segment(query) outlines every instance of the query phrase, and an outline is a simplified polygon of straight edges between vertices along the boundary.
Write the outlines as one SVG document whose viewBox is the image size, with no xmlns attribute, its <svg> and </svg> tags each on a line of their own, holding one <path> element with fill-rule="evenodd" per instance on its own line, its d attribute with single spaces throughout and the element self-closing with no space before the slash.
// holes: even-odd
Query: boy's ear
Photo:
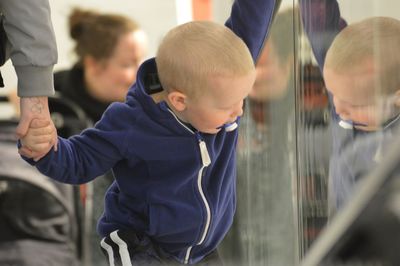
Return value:
<svg viewBox="0 0 400 266">
<path fill-rule="evenodd" d="M 187 96 L 183 93 L 175 90 L 170 92 L 169 92 L 167 96 L 169 103 L 178 111 L 184 111 L 186 108 L 186 98 Z"/>
</svg>

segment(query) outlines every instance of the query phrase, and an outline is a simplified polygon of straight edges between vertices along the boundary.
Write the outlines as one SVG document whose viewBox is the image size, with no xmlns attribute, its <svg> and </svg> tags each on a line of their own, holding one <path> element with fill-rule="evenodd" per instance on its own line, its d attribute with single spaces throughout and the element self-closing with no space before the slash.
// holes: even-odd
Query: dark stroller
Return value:
<svg viewBox="0 0 400 266">
<path fill-rule="evenodd" d="M 79 187 L 58 183 L 41 174 L 33 167 L 22 160 L 17 152 L 15 133 L 17 122 L 10 120 L 0 121 L 0 265 L 31 266 L 64 266 L 87 265 L 89 250 L 87 233 L 91 231 L 91 201 L 90 186 L 86 186 L 84 190 Z M 90 125 L 80 111 L 73 106 L 57 97 L 48 100 L 59 130 L 64 134 L 74 134 Z"/>
</svg>

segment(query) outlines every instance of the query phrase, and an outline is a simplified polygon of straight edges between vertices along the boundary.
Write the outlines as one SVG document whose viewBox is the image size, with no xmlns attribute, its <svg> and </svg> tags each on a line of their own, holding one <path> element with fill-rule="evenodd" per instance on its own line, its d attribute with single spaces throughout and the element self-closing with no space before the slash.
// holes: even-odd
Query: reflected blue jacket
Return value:
<svg viewBox="0 0 400 266">
<path fill-rule="evenodd" d="M 379 161 L 375 160 L 383 148 L 381 144 L 386 142 L 385 138 L 392 139 L 393 130 L 400 124 L 399 117 L 387 122 L 382 131 L 376 132 L 369 132 L 358 130 L 354 128 L 346 129 L 339 125 L 340 118 L 335 109 L 332 99 L 332 95 L 329 94 L 331 110 L 332 148 L 329 167 L 329 191 L 332 207 L 338 209 L 344 206 L 355 192 L 355 188 L 360 178 L 368 172 Z M 341 16 L 339 6 L 337 0 L 300 0 L 301 15 L 304 27 L 311 44 L 312 49 L 322 73 L 327 51 L 336 36 L 341 30 L 347 26 L 346 22 Z"/>
<path fill-rule="evenodd" d="M 164 250 L 183 263 L 195 263 L 214 250 L 223 238 L 231 225 L 235 208 L 235 152 L 238 130 L 230 132 L 221 131 L 217 134 L 212 135 L 199 132 L 178 120 L 164 101 L 156 105 L 144 89 L 144 79 L 147 73 L 153 73 L 157 70 L 154 57 L 143 63 L 138 71 L 137 83 L 130 89 L 125 103 L 113 103 L 93 129 L 86 130 L 80 135 L 65 139 L 59 138 L 59 144 L 57 153 L 52 151 L 36 164 L 37 168 L 46 175 L 65 183 L 79 184 L 88 182 L 112 168 L 115 181 L 108 190 L 105 199 L 105 211 L 98 224 L 98 230 L 101 236 L 106 236 L 116 229 L 130 229 L 148 235 Z M 275 4 L 274 0 L 239 0 L 234 2 L 231 16 L 225 24 L 246 42 L 255 61 L 263 46 L 272 17 Z"/>
</svg>

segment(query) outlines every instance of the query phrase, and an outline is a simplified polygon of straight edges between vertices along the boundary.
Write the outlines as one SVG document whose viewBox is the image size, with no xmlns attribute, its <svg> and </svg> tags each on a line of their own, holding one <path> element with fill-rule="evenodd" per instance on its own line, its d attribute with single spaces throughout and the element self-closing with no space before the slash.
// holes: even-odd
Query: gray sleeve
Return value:
<svg viewBox="0 0 400 266">
<path fill-rule="evenodd" d="M 18 95 L 22 97 L 43 96 L 49 96 L 54 93 L 53 74 L 53 67 L 57 60 L 57 49 L 55 37 L 51 19 L 50 8 L 48 0 L 0 0 L 0 9 L 3 15 L 3 19 L 4 27 L 9 43 L 8 51 L 16 72 L 18 80 Z"/>
</svg>

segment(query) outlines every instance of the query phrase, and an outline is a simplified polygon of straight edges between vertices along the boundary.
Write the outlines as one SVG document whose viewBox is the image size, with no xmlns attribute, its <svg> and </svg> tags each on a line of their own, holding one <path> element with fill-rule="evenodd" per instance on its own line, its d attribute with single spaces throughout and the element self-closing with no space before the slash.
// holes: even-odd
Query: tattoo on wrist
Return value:
<svg viewBox="0 0 400 266">
<path fill-rule="evenodd" d="M 35 114 L 41 114 L 43 109 L 44 109 L 44 105 L 41 98 L 39 97 L 33 97 L 29 99 L 31 102 L 32 103 L 31 108 L 31 112 Z"/>
</svg>

